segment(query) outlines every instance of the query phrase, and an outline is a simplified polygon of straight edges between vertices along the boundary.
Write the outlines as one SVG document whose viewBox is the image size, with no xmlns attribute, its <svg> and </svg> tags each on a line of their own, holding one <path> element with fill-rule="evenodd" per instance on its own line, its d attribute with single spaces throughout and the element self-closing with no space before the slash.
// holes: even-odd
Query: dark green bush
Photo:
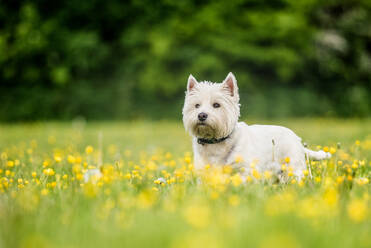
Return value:
<svg viewBox="0 0 371 248">
<path fill-rule="evenodd" d="M 190 73 L 200 80 L 222 81 L 229 71 L 233 71 L 237 77 L 242 95 L 243 111 L 258 117 L 313 116 L 371 116 L 371 5 L 369 0 L 337 1 L 303 0 L 284 0 L 178 1 L 164 0 L 122 1 L 116 0 L 98 1 L 3 1 L 0 6 L 0 120 L 70 119 L 81 115 L 89 119 L 168 118 L 179 118 L 187 78 Z"/>
</svg>

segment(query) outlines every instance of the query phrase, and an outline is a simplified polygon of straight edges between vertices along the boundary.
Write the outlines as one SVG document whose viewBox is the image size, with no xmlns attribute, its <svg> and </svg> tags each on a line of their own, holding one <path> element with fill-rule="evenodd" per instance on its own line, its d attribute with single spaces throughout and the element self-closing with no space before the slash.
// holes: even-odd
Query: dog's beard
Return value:
<svg viewBox="0 0 371 248">
<path fill-rule="evenodd" d="M 208 139 L 214 138 L 217 134 L 216 129 L 211 126 L 207 124 L 203 123 L 196 123 L 193 128 L 193 130 L 192 130 L 196 137 L 203 138 L 210 138 Z"/>
</svg>

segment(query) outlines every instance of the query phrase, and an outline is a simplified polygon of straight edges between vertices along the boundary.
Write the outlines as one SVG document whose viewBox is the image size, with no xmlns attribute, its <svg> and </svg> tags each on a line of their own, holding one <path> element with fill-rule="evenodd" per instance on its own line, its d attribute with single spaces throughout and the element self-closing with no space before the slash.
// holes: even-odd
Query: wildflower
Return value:
<svg viewBox="0 0 371 248">
<path fill-rule="evenodd" d="M 14 161 L 9 160 L 11 161 L 7 161 L 7 167 L 11 168 L 14 167 Z"/>
<path fill-rule="evenodd" d="M 41 190 L 41 195 L 45 196 L 49 194 L 49 190 L 45 188 Z"/>
<path fill-rule="evenodd" d="M 264 179 L 269 180 L 272 176 L 272 172 L 270 171 L 265 171 L 264 174 Z"/>
<path fill-rule="evenodd" d="M 365 201 L 358 199 L 354 199 L 356 200 L 353 200 L 348 204 L 347 209 L 348 215 L 351 220 L 355 222 L 360 222 L 364 220 L 366 218 L 367 214 L 367 205 Z"/>
<path fill-rule="evenodd" d="M 243 158 L 240 156 L 236 156 L 235 161 L 235 163 L 239 163 L 243 162 Z"/>
<path fill-rule="evenodd" d="M 87 154 L 89 154 L 93 153 L 94 149 L 93 147 L 89 145 L 89 147 L 88 145 L 85 149 L 85 153 Z"/>
<path fill-rule="evenodd" d="M 231 177 L 232 184 L 236 187 L 238 186 L 243 182 L 242 179 L 239 174 L 235 174 L 235 175 Z"/>
<path fill-rule="evenodd" d="M 337 204 L 338 200 L 338 194 L 335 188 L 330 188 L 325 191 L 327 192 L 325 192 L 323 197 L 325 201 L 328 205 L 333 207 Z"/>
<path fill-rule="evenodd" d="M 76 158 L 74 156 L 70 155 L 68 155 L 67 158 L 68 163 L 74 164 L 76 162 Z"/>
<path fill-rule="evenodd" d="M 36 178 L 37 174 L 36 172 L 32 172 L 32 174 L 31 174 L 33 178 Z"/>
<path fill-rule="evenodd" d="M 305 184 L 303 180 L 300 180 L 298 183 L 299 188 L 300 187 L 303 187 Z"/>
<path fill-rule="evenodd" d="M 55 181 L 51 183 L 50 186 L 51 188 L 55 188 L 57 184 Z"/>
<path fill-rule="evenodd" d="M 324 147 L 323 148 L 324 153 L 325 152 L 329 152 L 329 148 L 330 147 L 326 146 Z"/>
<path fill-rule="evenodd" d="M 286 174 L 290 177 L 292 177 L 294 174 L 292 170 L 289 170 L 288 174 Z"/>
<path fill-rule="evenodd" d="M 124 177 L 126 179 L 131 179 L 131 174 L 130 173 L 126 173 Z"/>
<path fill-rule="evenodd" d="M 287 164 L 291 163 L 290 162 L 290 157 L 287 157 L 284 159 Z"/>
<path fill-rule="evenodd" d="M 55 172 L 52 168 L 48 168 L 43 170 L 43 174 L 47 175 L 48 176 L 52 176 L 56 173 Z"/>
<path fill-rule="evenodd" d="M 246 178 L 246 182 L 251 182 L 252 181 L 252 177 L 251 176 L 247 176 Z"/>
<path fill-rule="evenodd" d="M 356 183 L 359 185 L 365 185 L 369 183 L 369 179 L 367 178 L 358 178 L 357 180 L 356 178 Z"/>
<path fill-rule="evenodd" d="M 261 177 L 260 173 L 255 169 L 252 170 L 252 174 L 256 179 L 260 179 Z"/>
<path fill-rule="evenodd" d="M 54 159 L 57 163 L 60 163 L 62 161 L 62 157 L 58 155 L 56 155 L 55 154 Z"/>
<path fill-rule="evenodd" d="M 166 180 L 163 178 L 159 178 L 153 182 L 156 184 L 161 185 L 165 185 L 166 184 Z"/>
<path fill-rule="evenodd" d="M 344 176 L 338 176 L 336 180 L 337 183 L 340 184 L 344 181 Z"/>
<path fill-rule="evenodd" d="M 76 180 L 77 180 L 81 181 L 84 177 L 85 176 L 81 173 L 77 173 L 79 174 L 76 174 Z"/>
<path fill-rule="evenodd" d="M 191 158 L 188 156 L 184 158 L 184 160 L 187 164 L 191 163 Z"/>
</svg>

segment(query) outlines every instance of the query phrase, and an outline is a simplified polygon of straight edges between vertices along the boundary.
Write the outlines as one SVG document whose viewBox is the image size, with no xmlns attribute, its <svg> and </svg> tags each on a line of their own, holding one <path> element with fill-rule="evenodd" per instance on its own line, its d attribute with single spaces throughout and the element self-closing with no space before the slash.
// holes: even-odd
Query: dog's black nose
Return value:
<svg viewBox="0 0 371 248">
<path fill-rule="evenodd" d="M 203 113 L 199 113 L 198 115 L 198 119 L 201 121 L 205 121 L 207 119 L 208 115 L 207 114 L 202 112 Z"/>
</svg>

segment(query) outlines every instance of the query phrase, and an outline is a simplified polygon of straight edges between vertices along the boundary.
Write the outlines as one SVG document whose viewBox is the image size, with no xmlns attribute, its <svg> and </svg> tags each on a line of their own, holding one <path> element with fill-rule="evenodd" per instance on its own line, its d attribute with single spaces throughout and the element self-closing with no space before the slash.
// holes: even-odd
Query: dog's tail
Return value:
<svg viewBox="0 0 371 248">
<path fill-rule="evenodd" d="M 309 158 L 313 159 L 314 160 L 320 160 L 327 159 L 331 158 L 331 154 L 329 152 L 325 152 L 321 150 L 322 151 L 315 151 L 305 148 L 305 152 Z"/>
</svg>

